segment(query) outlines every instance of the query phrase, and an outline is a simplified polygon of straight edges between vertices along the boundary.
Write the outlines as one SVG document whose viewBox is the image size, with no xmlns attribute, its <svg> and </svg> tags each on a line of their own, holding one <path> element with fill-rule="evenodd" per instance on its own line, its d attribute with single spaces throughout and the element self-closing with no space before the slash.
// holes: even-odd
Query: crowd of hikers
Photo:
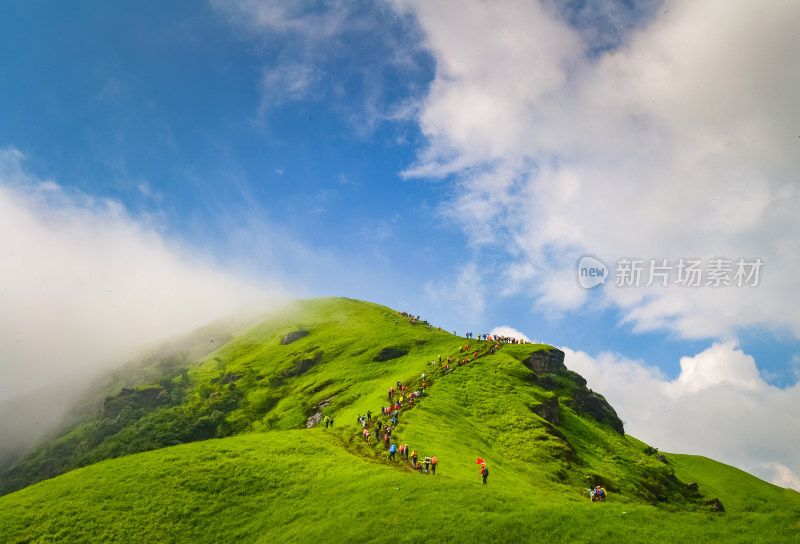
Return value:
<svg viewBox="0 0 800 544">
<path fill-rule="evenodd" d="M 436 456 L 421 457 L 417 449 L 413 449 L 406 443 L 397 445 L 393 440 L 393 433 L 397 426 L 401 412 L 413 408 L 419 400 L 425 396 L 425 389 L 429 385 L 423 372 L 419 388 L 414 390 L 399 380 L 387 389 L 388 404 L 380 408 L 380 417 L 374 417 L 371 410 L 357 416 L 357 423 L 362 429 L 361 434 L 368 445 L 372 445 L 373 440 L 381 440 L 387 452 L 389 461 L 396 461 L 399 453 L 399 460 L 409 464 L 411 468 L 423 474 L 435 475 L 438 465 L 438 460 Z M 459 355 L 454 362 L 449 355 L 444 360 L 441 354 L 427 365 L 440 364 L 445 375 L 453 371 L 452 364 L 462 366 L 477 359 L 481 355 L 478 350 L 471 349 L 468 343 L 459 347 Z M 487 334 L 478 334 L 478 340 L 493 342 L 488 351 L 482 354 L 494 355 L 502 344 L 522 344 L 531 342 L 510 337 Z M 604 502 L 607 495 L 605 490 L 599 486 L 594 489 L 585 489 L 584 495 L 588 492 L 592 501 Z M 484 459 L 478 457 L 477 462 L 480 467 L 480 474 L 483 484 L 487 483 L 489 472 Z M 419 321 L 419 317 L 400 311 L 401 316 L 409 318 L 409 322 L 413 324 Z M 333 418 L 325 415 L 324 420 L 326 428 L 334 424 Z M 473 333 L 466 333 L 466 339 L 474 338 Z M 387 422 L 380 418 L 388 418 Z"/>
<path fill-rule="evenodd" d="M 398 425 L 401 413 L 414 407 L 426 394 L 426 389 L 429 385 L 424 372 L 420 376 L 419 382 L 412 380 L 419 385 L 414 390 L 408 385 L 398 380 L 386 390 L 387 404 L 380 407 L 380 416 L 367 409 L 366 414 L 358 414 L 356 423 L 361 429 L 360 433 L 364 441 L 369 445 L 380 440 L 388 454 L 388 461 L 399 460 L 408 464 L 412 469 L 424 474 L 435 475 L 439 462 L 436 456 L 421 456 L 417 450 L 412 448 L 406 443 L 399 443 L 393 434 Z M 477 359 L 480 355 L 493 354 L 501 347 L 499 340 L 482 354 L 466 345 L 459 346 L 459 352 L 464 356 L 457 356 L 454 362 L 449 355 L 445 359 L 441 354 L 427 365 L 440 365 L 442 369 L 441 375 L 447 375 L 453 371 L 453 365 L 462 366 Z M 479 459 L 483 484 L 487 481 L 488 471 L 483 460 Z M 401 311 L 400 316 L 407 317 L 414 322 L 419 322 L 419 317 Z M 326 427 L 333 426 L 333 418 L 326 416 L 322 419 Z M 484 339 L 492 339 L 491 335 L 482 335 Z"/>
</svg>

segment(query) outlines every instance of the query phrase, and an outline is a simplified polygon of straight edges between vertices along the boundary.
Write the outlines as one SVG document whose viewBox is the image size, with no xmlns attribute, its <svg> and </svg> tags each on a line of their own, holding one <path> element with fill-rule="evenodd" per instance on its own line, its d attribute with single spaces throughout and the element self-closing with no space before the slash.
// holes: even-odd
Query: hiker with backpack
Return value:
<svg viewBox="0 0 800 544">
<path fill-rule="evenodd" d="M 487 467 L 483 464 L 480 473 L 482 476 L 483 480 L 483 484 L 486 484 L 489 472 Z"/>
<path fill-rule="evenodd" d="M 436 468 L 438 464 L 438 461 L 436 457 L 434 456 L 432 457 L 431 458 L 431 470 L 433 475 L 437 474 L 436 473 Z"/>
<path fill-rule="evenodd" d="M 417 467 L 418 461 L 418 453 L 416 449 L 412 451 L 411 458 L 414 467 Z"/>
<path fill-rule="evenodd" d="M 604 489 L 599 486 L 597 486 L 594 493 L 593 501 L 596 502 L 605 502 L 606 498 L 606 493 Z"/>
<path fill-rule="evenodd" d="M 389 448 L 389 460 L 394 460 L 397 449 L 395 445 L 393 443 Z"/>
</svg>

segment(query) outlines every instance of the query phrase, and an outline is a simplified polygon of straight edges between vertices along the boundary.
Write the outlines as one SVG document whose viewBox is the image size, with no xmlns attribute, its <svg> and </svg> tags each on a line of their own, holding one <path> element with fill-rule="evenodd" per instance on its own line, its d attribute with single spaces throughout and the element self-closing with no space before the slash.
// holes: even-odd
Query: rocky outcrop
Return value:
<svg viewBox="0 0 800 544">
<path fill-rule="evenodd" d="M 713 500 L 708 501 L 708 503 L 712 512 L 719 512 L 724 513 L 725 509 L 723 505 L 719 500 L 718 498 L 711 499 Z"/>
<path fill-rule="evenodd" d="M 550 423 L 556 426 L 561 426 L 561 417 L 558 398 L 556 397 L 551 397 L 544 402 L 533 407 L 532 410 L 535 414 L 541 417 Z"/>
<path fill-rule="evenodd" d="M 133 389 L 123 388 L 115 397 L 109 397 L 105 399 L 102 417 L 106 419 L 114 419 L 126 406 L 136 410 L 153 407 L 164 402 L 164 397 L 159 395 L 164 391 L 162 387 L 150 387 L 141 389 Z"/>
<path fill-rule="evenodd" d="M 320 363 L 322 362 L 322 353 L 318 351 L 311 357 L 305 358 L 299 358 L 294 361 L 292 366 L 281 373 L 281 378 L 286 379 L 300 376 L 304 374 Z"/>
<path fill-rule="evenodd" d="M 577 391 L 572 392 L 572 398 L 571 407 L 577 411 L 588 415 L 599 422 L 608 425 L 620 434 L 624 435 L 624 427 L 616 412 L 602 396 L 590 390 Z"/>
<path fill-rule="evenodd" d="M 523 362 L 527 367 L 535 372 L 554 372 L 563 370 L 567 370 L 564 361 L 565 353 L 557 348 L 550 348 L 552 349 L 535 351 Z"/>
<path fill-rule="evenodd" d="M 323 419 L 322 410 L 331 404 L 333 397 L 331 397 L 319 403 L 313 408 L 314 412 L 312 415 L 307 418 L 306 424 L 306 428 L 310 428 L 315 426 L 319 424 Z"/>
<path fill-rule="evenodd" d="M 382 362 L 398 358 L 406 355 L 408 351 L 404 349 L 393 347 L 384 347 L 380 352 L 373 360 L 377 362 Z"/>
<path fill-rule="evenodd" d="M 280 341 L 280 345 L 287 345 L 292 343 L 308 335 L 309 331 L 299 330 L 292 332 L 288 333 L 282 336 Z"/>
</svg>

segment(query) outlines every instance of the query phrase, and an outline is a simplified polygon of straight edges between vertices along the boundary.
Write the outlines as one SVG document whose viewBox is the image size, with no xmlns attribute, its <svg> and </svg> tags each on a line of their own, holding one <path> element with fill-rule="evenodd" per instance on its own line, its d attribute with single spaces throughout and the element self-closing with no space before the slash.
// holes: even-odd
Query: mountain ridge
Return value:
<svg viewBox="0 0 800 544">
<path fill-rule="evenodd" d="M 401 478 L 417 478 L 408 465 L 391 459 L 380 439 L 367 444 L 356 419 L 370 410 L 376 418 L 389 402 L 386 389 L 400 380 L 413 392 L 426 388 L 414 407 L 401 409 L 393 437 L 395 445 L 408 443 L 424 456 L 437 455 L 443 467 L 434 478 L 467 490 L 476 481 L 474 458 L 483 457 L 492 471 L 490 482 L 499 481 L 515 490 L 507 498 L 527 494 L 561 506 L 581 502 L 580 493 L 587 485 L 603 485 L 614 500 L 627 507 L 656 507 L 658 511 L 706 516 L 721 488 L 716 482 L 709 486 L 668 455 L 659 459 L 647 446 L 626 435 L 617 415 L 603 397 L 587 388 L 584 379 L 564 366 L 563 353 L 548 345 L 500 344 L 459 337 L 380 305 L 347 299 L 324 298 L 296 302 L 274 317 L 244 331 L 200 360 L 188 362 L 175 376 L 110 395 L 93 420 L 76 425 L 57 441 L 34 452 L 4 475 L 3 481 L 19 484 L 43 467 L 54 473 L 74 474 L 76 466 L 92 475 L 121 455 L 125 472 L 136 472 L 136 459 L 170 458 L 171 447 L 217 448 L 229 440 L 261 440 L 291 451 L 285 437 L 313 449 L 313 443 L 322 441 L 339 453 L 329 454 L 347 465 L 368 462 L 370 477 L 386 478 L 385 469 Z M 777 504 L 769 488 L 749 482 L 763 499 L 749 515 L 768 516 L 763 506 Z M 340 470 L 304 456 L 288 463 L 318 465 L 324 472 Z M 325 431 L 310 418 L 333 417 L 334 427 Z M 790 492 L 787 512 L 800 511 L 800 501 Z M 46 489 L 63 484 L 43 482 L 27 489 Z M 21 491 L 6 497 L 26 497 L 35 491 Z M 186 473 L 188 480 L 203 480 L 202 475 Z M 282 471 L 281 478 L 290 478 L 291 468 Z M 373 421 L 365 426 L 376 435 Z M 281 505 L 289 498 L 274 497 Z M 314 497 L 313 484 L 306 493 Z M 56 466 L 59 451 L 63 464 Z M 234 463 L 223 470 L 237 470 Z"/>
</svg>

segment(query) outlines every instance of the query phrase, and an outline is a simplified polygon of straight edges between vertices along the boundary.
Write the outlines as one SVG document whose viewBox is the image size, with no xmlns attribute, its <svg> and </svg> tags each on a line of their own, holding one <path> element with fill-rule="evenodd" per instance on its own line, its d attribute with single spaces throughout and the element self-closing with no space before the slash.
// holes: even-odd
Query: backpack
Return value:
<svg viewBox="0 0 800 544">
<path fill-rule="evenodd" d="M 396 446 L 394 445 L 393 444 L 390 448 L 390 453 L 395 453 L 396 451 Z"/>
<path fill-rule="evenodd" d="M 437 461 L 437 459 L 435 456 L 431 458 L 431 463 L 435 465 L 435 464 L 439 463 Z"/>
</svg>

